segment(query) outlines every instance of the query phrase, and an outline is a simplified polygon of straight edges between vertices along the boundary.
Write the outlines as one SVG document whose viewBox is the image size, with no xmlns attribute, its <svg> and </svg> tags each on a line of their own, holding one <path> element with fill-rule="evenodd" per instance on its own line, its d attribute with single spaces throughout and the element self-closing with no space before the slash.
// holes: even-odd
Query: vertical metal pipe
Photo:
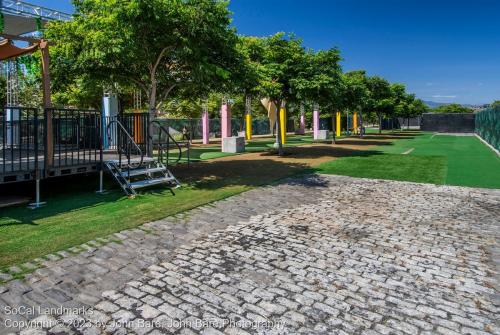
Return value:
<svg viewBox="0 0 500 335">
<path fill-rule="evenodd" d="M 37 177 L 36 182 L 36 200 L 35 200 L 37 205 L 41 204 L 40 203 L 40 181 Z"/>
<path fill-rule="evenodd" d="M 6 169 L 6 142 L 7 138 L 6 129 L 7 129 L 6 124 L 6 109 L 2 109 L 1 130 L 2 128 L 2 170 L 5 175 Z"/>
<path fill-rule="evenodd" d="M 18 120 L 18 125 L 16 133 L 16 140 L 19 152 L 19 171 L 22 171 L 22 125 L 23 127 L 22 120 L 22 110 L 19 108 L 17 108 Z"/>
</svg>

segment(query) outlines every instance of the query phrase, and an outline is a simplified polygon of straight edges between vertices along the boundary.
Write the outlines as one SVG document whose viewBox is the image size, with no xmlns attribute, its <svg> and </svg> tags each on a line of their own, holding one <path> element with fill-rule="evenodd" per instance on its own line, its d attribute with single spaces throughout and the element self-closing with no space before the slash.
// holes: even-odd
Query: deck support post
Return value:
<svg viewBox="0 0 500 335">
<path fill-rule="evenodd" d="M 40 191 L 40 175 L 38 171 L 36 171 L 35 193 L 35 202 L 28 205 L 28 208 L 32 209 L 36 209 L 41 207 L 45 205 L 47 203 L 45 202 L 41 202 Z"/>
<path fill-rule="evenodd" d="M 52 106 L 51 101 L 50 74 L 49 70 L 50 64 L 49 45 L 47 40 L 41 40 L 39 45 L 42 56 L 42 76 L 43 98 L 43 102 L 45 110 L 45 127 L 46 125 L 45 134 L 45 161 L 44 159 L 45 167 L 45 174 L 47 175 L 49 171 L 53 164 L 54 157 L 53 128 L 53 113 L 50 109 Z"/>
<path fill-rule="evenodd" d="M 99 190 L 95 192 L 98 194 L 103 194 L 108 193 L 104 190 L 103 183 L 103 176 L 104 172 L 102 166 L 99 172 Z"/>
</svg>

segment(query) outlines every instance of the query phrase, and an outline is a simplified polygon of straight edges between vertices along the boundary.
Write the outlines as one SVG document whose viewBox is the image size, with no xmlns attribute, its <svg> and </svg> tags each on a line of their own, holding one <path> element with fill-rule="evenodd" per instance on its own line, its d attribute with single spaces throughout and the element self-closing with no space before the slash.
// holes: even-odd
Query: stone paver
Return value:
<svg viewBox="0 0 500 335">
<path fill-rule="evenodd" d="M 317 178 L 308 178 L 304 180 L 293 180 L 274 186 L 257 189 L 211 204 L 194 209 L 188 212 L 144 225 L 138 229 L 123 231 L 107 238 L 89 242 L 81 246 L 68 249 L 71 253 L 63 253 L 64 257 L 56 254 L 34 260 L 31 263 L 42 267 L 27 276 L 24 281 L 16 280 L 0 286 L 0 334 L 8 333 L 9 329 L 5 329 L 5 320 L 25 322 L 35 319 L 39 314 L 38 307 L 20 315 L 6 315 L 6 309 L 12 309 L 39 306 L 43 309 L 60 307 L 67 308 L 79 307 L 88 308 L 99 302 L 103 292 L 117 288 L 134 279 L 141 277 L 149 266 L 166 260 L 170 253 L 175 247 L 193 240 L 209 232 L 226 227 L 231 224 L 247 220 L 254 215 L 271 211 L 281 204 L 287 207 L 292 207 L 304 203 L 313 202 L 317 187 L 322 187 L 324 182 Z M 0 280 L 10 280 L 12 276 L 0 273 Z"/>
<path fill-rule="evenodd" d="M 122 242 L 92 247 L 93 251 L 53 261 L 43 274 L 36 274 L 24 282 L 10 282 L 7 291 L 0 295 L 1 303 L 11 306 L 39 304 L 88 307 L 90 313 L 77 315 L 66 313 L 56 319 L 35 315 L 27 317 L 41 324 L 28 330 L 34 333 L 115 333 L 244 334 L 248 333 L 355 334 L 499 334 L 500 298 L 498 284 L 500 205 L 500 191 L 360 179 L 346 177 L 320 176 L 252 191 L 187 213 L 183 216 L 146 225 L 147 231 L 136 229 L 118 234 Z"/>
</svg>

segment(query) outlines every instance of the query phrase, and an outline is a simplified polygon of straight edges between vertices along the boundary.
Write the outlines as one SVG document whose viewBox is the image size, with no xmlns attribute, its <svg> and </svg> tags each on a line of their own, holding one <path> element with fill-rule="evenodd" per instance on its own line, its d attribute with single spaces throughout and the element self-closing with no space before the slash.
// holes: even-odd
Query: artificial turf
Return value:
<svg viewBox="0 0 500 335">
<path fill-rule="evenodd" d="M 4 269 L 10 265 L 17 264 L 60 250 L 66 249 L 76 245 L 126 229 L 136 227 L 141 224 L 166 217 L 204 204 L 231 196 L 249 189 L 247 185 L 235 185 L 229 184 L 211 188 L 197 188 L 186 186 L 176 191 L 173 197 L 168 190 L 163 189 L 138 195 L 135 199 L 125 198 L 120 190 L 114 190 L 107 194 L 96 196 L 92 189 L 86 189 L 82 187 L 78 190 L 62 192 L 53 195 L 47 194 L 45 200 L 49 201 L 47 206 L 35 210 L 31 210 L 21 207 L 2 210 L 0 217 L 0 269 Z"/>
<path fill-rule="evenodd" d="M 442 156 L 415 156 L 391 154 L 382 154 L 374 152 L 361 156 L 341 158 L 337 160 L 321 164 L 317 169 L 318 172 L 323 173 L 365 178 L 384 179 L 439 184 L 444 184 L 446 175 L 447 158 Z"/>
<path fill-rule="evenodd" d="M 387 133 L 381 136 L 389 137 L 394 136 L 400 139 L 392 141 L 390 145 L 380 145 L 362 157 L 347 157 L 320 165 L 317 170 L 322 173 L 326 173 L 373 178 L 410 181 L 461 186 L 492 188 L 500 188 L 500 157 L 474 136 L 458 136 L 416 132 L 404 132 L 391 135 Z"/>
</svg>

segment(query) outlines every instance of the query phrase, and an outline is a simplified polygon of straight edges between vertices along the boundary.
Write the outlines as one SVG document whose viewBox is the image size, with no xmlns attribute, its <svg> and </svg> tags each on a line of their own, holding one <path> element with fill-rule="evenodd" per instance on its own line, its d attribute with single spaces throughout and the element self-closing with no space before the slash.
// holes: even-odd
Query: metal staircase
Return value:
<svg viewBox="0 0 500 335">
<path fill-rule="evenodd" d="M 174 196 L 173 188 L 178 188 L 181 184 L 164 164 L 158 159 L 144 155 L 143 150 L 139 147 L 130 134 L 120 121 L 116 120 L 112 120 L 107 127 L 108 137 L 111 142 L 111 127 L 116 124 L 116 155 L 116 159 L 109 159 L 104 162 L 107 169 L 128 196 L 134 197 L 139 189 L 159 185 L 167 186 Z"/>
<path fill-rule="evenodd" d="M 153 137 L 149 137 L 153 145 L 153 150 L 158 153 L 158 161 L 168 166 L 173 165 L 180 163 L 184 153 L 186 154 L 186 158 L 183 162 L 187 163 L 188 167 L 190 166 L 190 148 L 191 146 L 190 141 L 179 142 L 174 139 L 170 133 L 170 129 L 168 125 L 166 126 L 157 120 L 154 120 L 150 122 L 152 125 L 157 127 L 157 137 L 154 141 Z M 182 148 L 185 148 L 185 151 L 183 152 Z M 173 151 L 173 154 L 170 152 Z"/>
</svg>

